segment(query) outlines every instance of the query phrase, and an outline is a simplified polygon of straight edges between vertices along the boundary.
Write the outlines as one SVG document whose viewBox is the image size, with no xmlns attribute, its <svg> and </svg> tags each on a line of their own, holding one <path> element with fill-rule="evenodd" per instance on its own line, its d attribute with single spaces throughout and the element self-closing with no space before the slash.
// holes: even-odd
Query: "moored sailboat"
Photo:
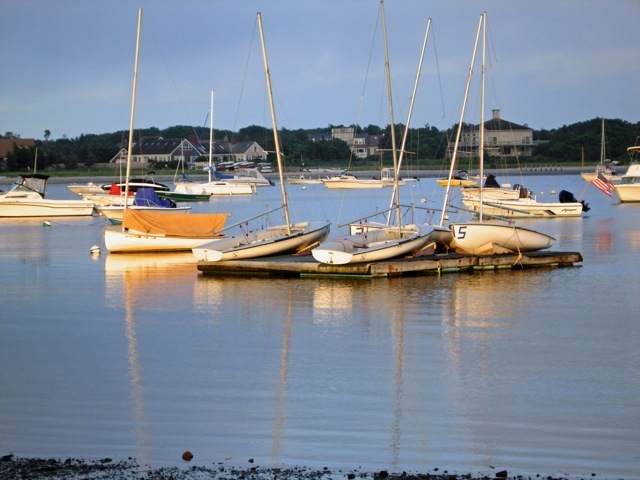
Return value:
<svg viewBox="0 0 640 480">
<path fill-rule="evenodd" d="M 435 227 L 429 225 L 403 224 L 399 194 L 399 175 L 409 123 L 412 114 L 413 102 L 417 88 L 431 20 L 428 22 L 412 96 L 411 106 L 409 112 L 402 143 L 400 157 L 398 158 L 395 138 L 391 81 L 383 0 L 380 3 L 385 55 L 385 70 L 387 82 L 393 163 L 393 201 L 388 213 L 395 212 L 396 224 L 369 224 L 358 231 L 342 238 L 338 238 L 322 244 L 312 250 L 313 257 L 319 262 L 329 264 L 346 264 L 379 261 L 401 256 L 411 255 L 423 249 L 431 240 L 430 236 Z"/>
<path fill-rule="evenodd" d="M 282 198 L 282 206 L 278 209 L 284 212 L 285 225 L 274 226 L 259 230 L 248 231 L 241 228 L 240 234 L 232 235 L 222 239 L 213 241 L 192 250 L 194 255 L 198 261 L 198 269 L 205 268 L 208 262 L 217 262 L 227 260 L 247 259 L 280 254 L 288 254 L 298 252 L 324 240 L 330 232 L 330 222 L 320 222 L 314 223 L 306 221 L 292 224 L 290 220 L 289 209 L 283 172 L 282 155 L 276 119 L 268 61 L 264 37 L 261 14 L 257 12 L 257 18 L 260 34 L 267 91 L 269 98 L 270 109 Z M 245 227 L 252 218 L 233 227 Z"/>
<path fill-rule="evenodd" d="M 191 207 L 178 207 L 170 208 L 145 205 L 136 205 L 137 198 L 132 206 L 127 203 L 114 208 L 104 207 L 102 214 L 111 213 L 114 217 L 109 219 L 115 224 L 115 217 L 119 214 L 121 226 L 105 228 L 104 239 L 106 249 L 113 253 L 166 252 L 189 251 L 194 247 L 209 242 L 213 239 L 223 237 L 222 231 L 228 214 L 200 214 L 176 215 L 176 213 L 188 213 Z M 130 125 L 130 148 L 133 135 L 139 48 L 142 11 L 140 8 L 138 18 L 138 30 L 136 42 L 136 51 Z M 136 197 L 146 194 L 154 198 L 153 202 L 171 202 L 167 200 L 160 200 L 153 189 L 139 188 L 136 193 Z M 131 156 L 129 152 L 127 159 L 127 167 L 124 198 L 128 198 L 128 185 Z"/>
<path fill-rule="evenodd" d="M 543 233 L 513 225 L 484 221 L 483 187 L 480 187 L 479 198 L 479 217 L 477 221 L 463 222 L 455 222 L 450 225 L 453 237 L 449 246 L 460 252 L 471 254 L 489 254 L 498 252 L 504 249 L 519 252 L 527 252 L 550 248 L 555 239 Z M 485 101 L 484 103 L 486 39 L 486 12 L 483 12 L 480 17 L 469 73 L 461 117 L 463 118 L 475 61 L 479 39 L 482 35 L 481 97 L 480 108 L 481 124 L 483 120 Z M 479 155 L 480 176 L 482 179 L 483 173 L 484 147 L 484 129 L 480 128 Z M 462 121 L 458 125 L 457 139 L 459 138 Z"/>
</svg>

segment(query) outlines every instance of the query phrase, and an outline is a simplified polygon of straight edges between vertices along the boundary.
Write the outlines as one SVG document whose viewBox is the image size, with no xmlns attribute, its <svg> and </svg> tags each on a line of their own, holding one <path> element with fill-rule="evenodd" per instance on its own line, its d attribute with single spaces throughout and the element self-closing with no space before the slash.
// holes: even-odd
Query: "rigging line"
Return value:
<svg viewBox="0 0 640 480">
<path fill-rule="evenodd" d="M 160 49 L 159 44 L 152 28 L 147 27 L 151 35 L 156 51 L 159 55 L 166 72 L 168 75 L 173 88 L 176 94 L 187 119 L 189 125 L 190 125 L 194 135 L 197 135 L 194 125 L 194 123 L 191 118 L 184 102 L 178 90 L 177 85 L 172 75 L 165 58 Z"/>
<path fill-rule="evenodd" d="M 254 22 L 254 28 L 252 34 L 247 56 L 244 73 L 242 79 L 240 93 L 238 101 L 238 105 L 236 110 L 236 114 L 233 125 L 233 131 L 235 132 L 237 129 L 238 119 L 243 96 L 244 89 L 246 85 L 247 78 L 249 65 L 257 30 L 257 18 Z"/>
<path fill-rule="evenodd" d="M 435 59 L 437 74 L 440 96 L 442 112 L 442 118 L 443 120 L 447 118 L 445 109 L 445 105 L 443 92 L 442 81 L 439 65 L 438 54 L 435 36 L 435 28 L 432 36 L 432 40 L 434 51 Z"/>
</svg>

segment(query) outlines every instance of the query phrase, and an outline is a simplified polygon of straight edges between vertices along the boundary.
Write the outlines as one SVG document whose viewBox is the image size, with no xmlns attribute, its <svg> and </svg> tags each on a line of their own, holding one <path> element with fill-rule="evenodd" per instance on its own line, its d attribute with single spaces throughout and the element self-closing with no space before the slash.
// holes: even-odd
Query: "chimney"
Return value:
<svg viewBox="0 0 640 480">
<path fill-rule="evenodd" d="M 500 109 L 492 109 L 492 116 L 493 120 L 500 120 Z"/>
</svg>

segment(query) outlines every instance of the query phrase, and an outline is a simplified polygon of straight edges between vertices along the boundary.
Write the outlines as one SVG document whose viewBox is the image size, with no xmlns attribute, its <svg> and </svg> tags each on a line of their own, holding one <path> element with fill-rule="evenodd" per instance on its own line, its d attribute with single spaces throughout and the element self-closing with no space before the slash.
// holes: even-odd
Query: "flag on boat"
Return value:
<svg viewBox="0 0 640 480">
<path fill-rule="evenodd" d="M 597 177 L 592 181 L 592 184 L 601 191 L 608 196 L 611 197 L 612 193 L 614 190 L 614 186 L 602 173 L 598 173 Z"/>
</svg>

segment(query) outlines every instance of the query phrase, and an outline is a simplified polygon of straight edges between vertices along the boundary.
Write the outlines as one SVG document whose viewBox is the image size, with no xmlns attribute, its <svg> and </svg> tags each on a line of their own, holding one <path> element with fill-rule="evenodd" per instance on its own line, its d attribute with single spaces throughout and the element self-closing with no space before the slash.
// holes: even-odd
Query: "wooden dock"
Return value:
<svg viewBox="0 0 640 480">
<path fill-rule="evenodd" d="M 365 278 L 421 275 L 505 269 L 519 270 L 529 268 L 556 268 L 573 267 L 575 263 L 583 261 L 582 254 L 575 252 L 532 252 L 524 254 L 508 253 L 485 255 L 465 255 L 452 253 L 439 255 L 432 255 L 407 258 L 398 258 L 387 261 L 344 265 L 331 265 L 319 263 L 310 255 L 291 255 L 261 258 L 250 260 L 241 260 L 218 262 L 198 262 L 197 269 L 205 275 L 227 275 L 297 277 L 358 277 Z"/>
</svg>

